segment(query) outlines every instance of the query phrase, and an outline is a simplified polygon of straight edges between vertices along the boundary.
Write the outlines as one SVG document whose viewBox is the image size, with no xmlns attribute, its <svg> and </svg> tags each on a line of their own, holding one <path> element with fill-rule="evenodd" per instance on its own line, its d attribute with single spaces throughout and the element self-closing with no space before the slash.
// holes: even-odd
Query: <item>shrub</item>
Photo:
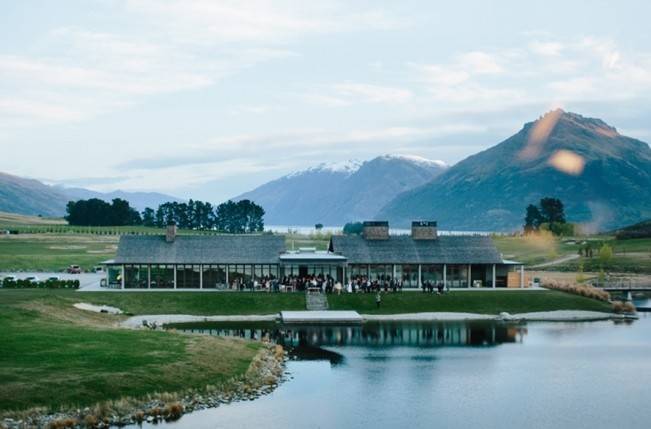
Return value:
<svg viewBox="0 0 651 429">
<path fill-rule="evenodd" d="M 80 283 L 78 279 L 70 280 L 50 280 L 35 282 L 23 279 L 15 280 L 17 281 L 4 279 L 1 284 L 3 288 L 18 289 L 31 289 L 35 288 L 54 289 L 79 289 Z"/>
<path fill-rule="evenodd" d="M 551 280 L 544 281 L 542 286 L 549 289 L 557 290 L 605 302 L 610 302 L 610 294 L 606 291 L 594 287 L 589 285 L 570 284 Z"/>
<path fill-rule="evenodd" d="M 631 303 L 629 302 L 617 301 L 613 301 L 612 304 L 613 310 L 614 312 L 619 314 L 623 313 L 632 314 L 636 312 L 635 306 Z"/>
<path fill-rule="evenodd" d="M 183 413 L 184 410 L 182 405 L 181 404 L 177 402 L 178 403 L 169 404 L 165 407 L 164 414 L 167 420 L 175 420 L 181 417 Z"/>
</svg>

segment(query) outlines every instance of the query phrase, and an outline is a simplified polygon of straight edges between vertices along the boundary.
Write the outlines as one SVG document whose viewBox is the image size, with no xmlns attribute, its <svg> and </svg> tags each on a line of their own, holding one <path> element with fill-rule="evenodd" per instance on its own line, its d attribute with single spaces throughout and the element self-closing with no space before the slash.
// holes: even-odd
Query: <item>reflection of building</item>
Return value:
<svg viewBox="0 0 651 429">
<path fill-rule="evenodd" d="M 270 278 L 281 279 L 290 276 L 302 277 L 323 275 L 345 282 L 352 278 L 365 277 L 372 281 L 401 280 L 404 288 L 419 288 L 424 282 L 440 283 L 453 288 L 484 287 L 525 287 L 522 265 L 503 259 L 488 236 L 454 236 L 438 234 L 436 222 L 412 222 L 412 235 L 390 236 L 388 222 L 365 222 L 362 236 L 332 236 L 327 252 L 313 249 L 286 250 L 284 237 L 266 234 L 258 235 L 207 235 L 185 236 L 176 234 L 176 226 L 170 225 L 165 236 L 144 236 L 130 235 L 121 237 L 116 258 L 106 262 L 108 269 L 108 284 L 117 288 L 172 289 L 236 289 Z"/>
</svg>

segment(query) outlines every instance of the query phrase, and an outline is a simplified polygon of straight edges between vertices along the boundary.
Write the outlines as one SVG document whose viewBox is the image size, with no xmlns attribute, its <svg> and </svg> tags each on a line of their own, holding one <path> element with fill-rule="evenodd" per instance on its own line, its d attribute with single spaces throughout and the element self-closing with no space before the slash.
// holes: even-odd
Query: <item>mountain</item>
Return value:
<svg viewBox="0 0 651 429">
<path fill-rule="evenodd" d="M 61 193 L 54 188 L 44 184 L 34 179 L 27 179 L 3 173 L 0 173 L 0 211 L 5 212 L 32 215 L 55 216 L 59 216 L 65 213 L 65 206 L 68 201 L 63 193 Z"/>
<path fill-rule="evenodd" d="M 82 188 L 68 188 L 56 187 L 71 200 L 96 198 L 111 202 L 113 199 L 118 198 L 129 201 L 130 205 L 139 211 L 143 211 L 147 207 L 155 209 L 161 204 L 167 202 L 181 202 L 184 200 L 168 195 L 155 192 L 130 192 L 119 190 L 103 193 Z"/>
<path fill-rule="evenodd" d="M 568 221 L 584 223 L 597 231 L 627 225 L 651 217 L 651 150 L 648 144 L 619 134 L 616 129 L 601 120 L 559 110 L 548 113 L 536 121 L 526 124 L 519 132 L 497 145 L 461 161 L 429 183 L 399 195 L 385 206 L 376 217 L 390 220 L 395 225 L 406 225 L 412 219 L 437 219 L 441 228 L 463 230 L 514 230 L 522 226 L 526 206 L 547 196 L 560 198 L 564 202 Z"/>
<path fill-rule="evenodd" d="M 67 188 L 59 186 L 51 186 L 34 179 L 23 178 L 3 173 L 0 173 L 0 211 L 5 212 L 31 215 L 54 216 L 64 216 L 67 202 L 71 200 L 98 198 L 109 202 L 114 198 L 121 198 L 129 201 L 131 206 L 141 211 L 147 206 L 155 208 L 162 202 L 171 201 L 182 201 L 175 197 L 158 193 L 117 191 L 106 193 L 102 193 L 81 188 Z"/>
<path fill-rule="evenodd" d="M 407 155 L 384 155 L 365 162 L 354 161 L 332 164 L 323 164 L 287 175 L 267 183 L 251 191 L 233 198 L 237 200 L 250 199 L 261 205 L 265 210 L 265 223 L 273 225 L 312 225 L 319 223 L 326 225 L 342 225 L 346 222 L 373 218 L 383 206 L 400 193 L 428 182 L 447 168 L 443 162 Z"/>
</svg>

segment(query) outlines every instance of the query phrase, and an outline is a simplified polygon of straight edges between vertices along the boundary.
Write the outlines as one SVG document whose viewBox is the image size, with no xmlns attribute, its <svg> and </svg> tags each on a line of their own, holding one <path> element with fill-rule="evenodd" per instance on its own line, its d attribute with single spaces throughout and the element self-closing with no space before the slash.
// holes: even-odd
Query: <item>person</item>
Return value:
<svg viewBox="0 0 651 429">
<path fill-rule="evenodd" d="M 437 285 L 437 292 L 440 296 L 444 291 L 443 288 L 443 284 L 442 282 L 438 282 Z"/>
<path fill-rule="evenodd" d="M 380 307 L 382 299 L 381 294 L 379 291 L 378 291 L 375 298 L 376 303 L 378 310 Z"/>
<path fill-rule="evenodd" d="M 334 288 L 336 291 L 337 295 L 341 295 L 342 285 L 338 280 L 335 284 Z"/>
</svg>

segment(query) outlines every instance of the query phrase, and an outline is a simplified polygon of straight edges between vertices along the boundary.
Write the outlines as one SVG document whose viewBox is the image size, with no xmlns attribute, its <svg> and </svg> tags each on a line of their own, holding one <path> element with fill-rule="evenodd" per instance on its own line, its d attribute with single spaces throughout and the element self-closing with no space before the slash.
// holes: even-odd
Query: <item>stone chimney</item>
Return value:
<svg viewBox="0 0 651 429">
<path fill-rule="evenodd" d="M 368 240 L 384 240 L 389 239 L 389 225 L 388 221 L 364 221 L 363 224 L 363 237 Z"/>
<path fill-rule="evenodd" d="M 166 242 L 170 243 L 174 242 L 177 234 L 177 228 L 176 223 L 172 221 L 167 224 L 166 235 Z"/>
<path fill-rule="evenodd" d="M 437 221 L 412 221 L 412 230 L 411 235 L 414 240 L 433 240 L 437 239 Z"/>
</svg>

